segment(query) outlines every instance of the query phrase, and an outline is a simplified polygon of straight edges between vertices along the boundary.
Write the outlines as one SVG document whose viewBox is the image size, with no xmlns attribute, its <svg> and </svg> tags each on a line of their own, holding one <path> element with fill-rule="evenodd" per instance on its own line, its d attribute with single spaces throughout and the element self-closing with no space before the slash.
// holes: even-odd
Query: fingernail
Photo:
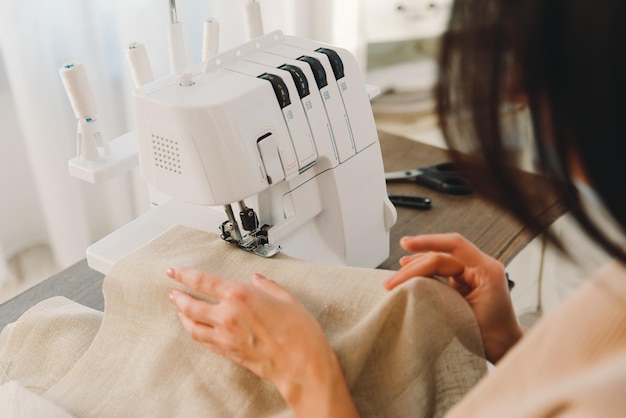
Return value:
<svg viewBox="0 0 626 418">
<path fill-rule="evenodd" d="M 176 294 L 177 293 L 173 290 L 168 293 L 168 299 L 172 302 L 174 301 Z"/>
<path fill-rule="evenodd" d="M 175 269 L 172 267 L 168 267 L 166 271 L 166 275 L 171 278 L 174 278 L 175 276 Z"/>
<path fill-rule="evenodd" d="M 262 275 L 258 273 L 254 273 L 252 277 L 256 279 L 265 279 L 265 276 Z"/>
</svg>

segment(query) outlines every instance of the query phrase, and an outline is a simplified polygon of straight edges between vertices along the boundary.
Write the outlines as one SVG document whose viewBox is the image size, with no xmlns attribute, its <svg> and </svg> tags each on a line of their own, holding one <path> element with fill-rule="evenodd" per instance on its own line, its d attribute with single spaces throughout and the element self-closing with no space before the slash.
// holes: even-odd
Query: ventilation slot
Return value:
<svg viewBox="0 0 626 418">
<path fill-rule="evenodd" d="M 182 174 L 179 145 L 177 141 L 164 137 L 158 135 L 152 134 L 152 143 L 154 162 L 156 167 L 173 174 Z"/>
</svg>

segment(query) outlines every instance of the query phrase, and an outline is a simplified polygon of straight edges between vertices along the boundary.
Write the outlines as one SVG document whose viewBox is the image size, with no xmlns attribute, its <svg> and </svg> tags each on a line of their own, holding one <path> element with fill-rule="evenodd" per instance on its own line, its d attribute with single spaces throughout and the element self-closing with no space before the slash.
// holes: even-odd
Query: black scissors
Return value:
<svg viewBox="0 0 626 418">
<path fill-rule="evenodd" d="M 447 194 L 462 195 L 466 195 L 472 193 L 472 188 L 468 181 L 457 172 L 453 163 L 442 163 L 426 167 L 386 173 L 385 176 L 387 182 L 413 182 Z"/>
</svg>

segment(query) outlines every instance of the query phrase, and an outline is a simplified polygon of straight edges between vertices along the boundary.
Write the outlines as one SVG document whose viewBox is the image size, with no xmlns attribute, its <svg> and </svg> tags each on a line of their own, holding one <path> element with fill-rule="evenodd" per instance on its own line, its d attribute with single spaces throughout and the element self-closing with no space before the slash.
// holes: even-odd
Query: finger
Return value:
<svg viewBox="0 0 626 418">
<path fill-rule="evenodd" d="M 172 290 L 169 294 L 170 301 L 177 307 L 178 311 L 188 318 L 200 323 L 202 323 L 208 326 L 216 326 L 216 320 L 214 320 L 214 315 L 215 305 L 207 302 L 196 299 L 183 292 Z"/>
<path fill-rule="evenodd" d="M 414 252 L 433 251 L 447 253 L 451 255 L 463 263 L 469 266 L 477 266 L 484 258 L 484 254 L 476 246 L 461 235 L 457 233 L 449 233 L 447 234 L 431 234 L 408 237 L 404 237 L 400 240 L 400 244 L 405 250 Z"/>
<path fill-rule="evenodd" d="M 196 341 L 200 342 L 204 344 L 213 344 L 214 328 L 210 327 L 205 324 L 197 322 L 190 318 L 179 312 L 179 317 L 181 324 L 187 333 Z"/>
<path fill-rule="evenodd" d="M 268 279 L 264 276 L 256 272 L 252 277 L 253 281 L 253 285 L 259 289 L 264 291 L 273 296 L 279 299 L 289 302 L 293 301 L 293 296 L 274 281 Z"/>
<path fill-rule="evenodd" d="M 404 256 L 399 259 L 399 265 L 404 266 L 415 260 L 425 256 L 427 254 L 425 253 L 418 253 L 410 255 Z"/>
<path fill-rule="evenodd" d="M 237 285 L 236 283 L 211 274 L 206 272 L 195 269 L 183 267 L 171 267 L 167 269 L 166 274 L 171 278 L 195 290 L 220 299 L 228 290 Z"/>
<path fill-rule="evenodd" d="M 250 335 L 246 335 L 247 338 L 243 339 L 239 336 L 230 332 L 226 332 L 222 329 L 206 326 L 205 324 L 199 323 L 187 317 L 183 314 L 179 313 L 180 322 L 185 330 L 191 337 L 194 340 L 202 344 L 217 354 L 230 359 L 240 364 L 245 365 L 245 358 L 250 356 L 245 356 L 244 352 L 247 346 L 255 344 Z"/>
<path fill-rule="evenodd" d="M 404 266 L 408 264 L 413 260 L 415 259 L 415 256 L 404 256 L 399 259 L 399 264 L 402 266 Z"/>
<path fill-rule="evenodd" d="M 390 290 L 410 279 L 417 276 L 422 276 L 426 277 L 433 276 L 455 276 L 461 274 L 464 270 L 465 266 L 457 259 L 447 254 L 441 253 L 428 253 L 428 256 L 415 258 L 387 279 L 385 280 L 384 285 L 387 290 Z"/>
<path fill-rule="evenodd" d="M 465 281 L 456 277 L 452 276 L 453 277 L 448 277 L 448 282 L 453 289 L 463 296 L 466 296 L 474 290 L 472 286 L 468 285 Z"/>
</svg>

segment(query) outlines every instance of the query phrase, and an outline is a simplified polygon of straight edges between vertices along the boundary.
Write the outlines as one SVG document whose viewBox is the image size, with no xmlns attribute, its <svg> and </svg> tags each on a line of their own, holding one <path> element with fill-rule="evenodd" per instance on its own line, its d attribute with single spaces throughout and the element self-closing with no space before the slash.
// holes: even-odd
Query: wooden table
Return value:
<svg viewBox="0 0 626 418">
<path fill-rule="evenodd" d="M 398 241 L 402 236 L 416 234 L 446 232 L 459 232 L 472 241 L 485 252 L 500 260 L 506 264 L 535 237 L 501 211 L 477 196 L 456 196 L 442 194 L 414 184 L 404 183 L 395 183 L 387 185 L 390 194 L 429 196 L 433 202 L 432 209 L 424 211 L 398 207 L 398 223 L 391 229 L 390 257 L 379 267 L 393 269 L 399 268 L 398 259 L 406 253 L 400 248 Z M 26 310 L 37 303 L 52 296 L 61 295 L 94 309 L 103 310 L 104 306 L 102 287 L 103 275 L 89 268 L 85 259 L 0 305 L 0 330 L 5 325 L 16 320 Z M 441 149 L 400 137 L 380 132 L 380 140 L 386 172 L 426 166 L 448 161 L 447 151 Z M 559 203 L 555 201 L 542 209 L 540 216 L 545 216 L 555 221 L 563 212 Z M 532 181 L 536 176 L 530 175 L 528 180 Z"/>
<path fill-rule="evenodd" d="M 535 237 L 508 214 L 476 195 L 460 196 L 443 194 L 412 183 L 388 183 L 388 194 L 416 196 L 426 196 L 432 198 L 432 209 L 423 211 L 413 209 L 397 207 L 398 221 L 391 231 L 390 257 L 379 267 L 393 269 L 399 268 L 398 259 L 406 253 L 400 248 L 398 242 L 401 236 L 430 233 L 458 232 L 473 242 L 484 252 L 507 264 Z M 379 132 L 380 140 L 386 172 L 427 166 L 443 162 L 450 161 L 446 150 L 382 132 Z M 565 213 L 559 200 L 555 199 L 539 210 L 538 216 L 546 219 L 551 223 Z M 538 176 L 528 173 L 519 173 L 528 177 L 528 181 L 540 186 L 542 181 Z"/>
</svg>

